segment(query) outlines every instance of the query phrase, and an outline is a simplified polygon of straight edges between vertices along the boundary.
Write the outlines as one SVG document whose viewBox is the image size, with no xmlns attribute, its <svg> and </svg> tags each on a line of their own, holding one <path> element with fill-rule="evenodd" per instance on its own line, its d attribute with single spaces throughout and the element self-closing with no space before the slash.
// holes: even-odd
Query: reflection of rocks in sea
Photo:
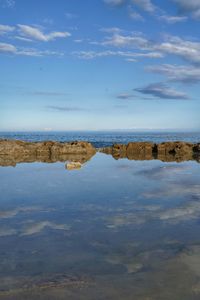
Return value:
<svg viewBox="0 0 200 300">
<path fill-rule="evenodd" d="M 29 162 L 41 162 L 50 163 L 60 161 L 73 161 L 83 163 L 87 162 L 96 152 L 95 148 L 91 144 L 87 142 L 74 142 L 62 143 L 49 141 L 45 142 L 28 142 L 12 140 L 0 140 L 0 166 L 14 166 L 18 163 Z"/>
<path fill-rule="evenodd" d="M 194 160 L 199 161 L 200 153 L 200 144 L 195 144 L 183 142 L 164 142 L 160 144 L 155 144 L 148 142 L 131 142 L 126 145 L 122 144 L 115 144 L 111 147 L 103 148 L 99 151 L 107 154 L 111 154 L 115 159 L 127 158 L 130 160 L 148 160 L 157 159 L 168 162 L 175 161 L 179 162 L 187 160 Z"/>
</svg>

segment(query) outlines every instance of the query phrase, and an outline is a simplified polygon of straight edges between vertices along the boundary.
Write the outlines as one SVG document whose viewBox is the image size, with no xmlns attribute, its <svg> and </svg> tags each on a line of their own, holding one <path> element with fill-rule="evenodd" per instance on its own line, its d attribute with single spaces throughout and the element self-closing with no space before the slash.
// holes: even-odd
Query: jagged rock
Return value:
<svg viewBox="0 0 200 300">
<path fill-rule="evenodd" d="M 192 143 L 178 142 L 163 142 L 165 143 L 158 144 L 157 147 L 157 151 L 158 155 L 169 155 L 167 154 L 180 155 L 191 154 L 193 153 L 193 149 L 194 145 Z"/>
</svg>

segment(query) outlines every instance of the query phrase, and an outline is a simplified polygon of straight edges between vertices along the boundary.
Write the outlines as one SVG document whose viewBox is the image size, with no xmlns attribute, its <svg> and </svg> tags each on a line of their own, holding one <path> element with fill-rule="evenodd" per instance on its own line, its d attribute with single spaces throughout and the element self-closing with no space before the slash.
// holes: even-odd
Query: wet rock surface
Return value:
<svg viewBox="0 0 200 300">
<path fill-rule="evenodd" d="M 51 163 L 60 161 L 61 162 L 69 161 L 74 162 L 78 162 L 82 164 L 86 162 L 96 153 L 96 149 L 90 144 L 92 143 L 73 141 L 75 142 L 62 143 L 50 141 L 44 142 L 28 142 L 13 140 L 0 140 L 0 166 L 14 166 L 18 163 L 29 162 L 40 162 Z"/>
<path fill-rule="evenodd" d="M 118 159 L 126 158 L 130 160 L 150 160 L 157 159 L 166 162 L 174 162 L 172 161 L 180 162 L 190 160 L 195 160 L 200 162 L 200 143 L 195 144 L 191 143 L 176 141 L 178 142 L 165 142 L 158 144 L 147 142 L 131 142 L 127 144 L 114 144 L 110 147 L 95 149 L 92 144 L 88 142 L 78 141 L 63 143 L 51 141 L 41 142 L 27 142 L 16 140 L 0 140 L 0 166 L 14 166 L 19 163 L 30 162 L 42 162 L 46 163 L 61 162 L 70 162 L 69 168 L 65 165 L 67 169 L 73 169 L 80 168 L 83 164 L 89 160 L 95 155 L 97 151 L 113 156 L 113 158 Z"/>
<path fill-rule="evenodd" d="M 99 151 L 103 153 L 112 155 L 116 159 L 128 158 L 130 160 L 148 160 L 157 159 L 163 161 L 170 162 L 175 161 L 179 162 L 183 161 L 192 160 L 200 161 L 200 143 L 195 144 L 191 143 L 182 142 L 176 141 L 178 142 L 165 142 L 158 144 L 147 142 L 131 142 L 126 145 L 122 144 L 115 144 L 111 147 L 101 148 Z"/>
</svg>

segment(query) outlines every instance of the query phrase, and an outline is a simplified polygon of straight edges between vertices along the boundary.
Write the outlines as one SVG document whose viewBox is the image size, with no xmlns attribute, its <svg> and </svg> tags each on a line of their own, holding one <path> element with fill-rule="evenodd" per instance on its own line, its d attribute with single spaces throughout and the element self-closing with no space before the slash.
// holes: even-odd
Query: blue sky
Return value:
<svg viewBox="0 0 200 300">
<path fill-rule="evenodd" d="M 0 0 L 0 127 L 0 131 L 27 130 L 105 130 L 118 129 L 141 130 L 199 130 L 200 126 L 199 112 L 200 108 L 199 94 L 200 90 L 200 38 L 199 34 L 200 18 L 200 0 L 194 0 L 87 0 Z"/>
</svg>

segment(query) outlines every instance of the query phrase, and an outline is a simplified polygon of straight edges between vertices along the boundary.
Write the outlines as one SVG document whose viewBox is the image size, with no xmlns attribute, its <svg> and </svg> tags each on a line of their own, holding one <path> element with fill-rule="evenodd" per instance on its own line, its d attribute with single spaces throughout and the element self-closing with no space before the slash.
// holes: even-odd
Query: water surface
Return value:
<svg viewBox="0 0 200 300">
<path fill-rule="evenodd" d="M 200 165 L 195 161 L 176 163 L 169 163 L 158 161 L 141 161 L 117 160 L 98 152 L 81 170 L 67 171 L 64 162 L 50 163 L 22 163 L 14 167 L 0 167 L 0 299 L 54 299 L 91 300 L 95 299 L 124 300 L 181 300 L 200 299 Z"/>
</svg>

